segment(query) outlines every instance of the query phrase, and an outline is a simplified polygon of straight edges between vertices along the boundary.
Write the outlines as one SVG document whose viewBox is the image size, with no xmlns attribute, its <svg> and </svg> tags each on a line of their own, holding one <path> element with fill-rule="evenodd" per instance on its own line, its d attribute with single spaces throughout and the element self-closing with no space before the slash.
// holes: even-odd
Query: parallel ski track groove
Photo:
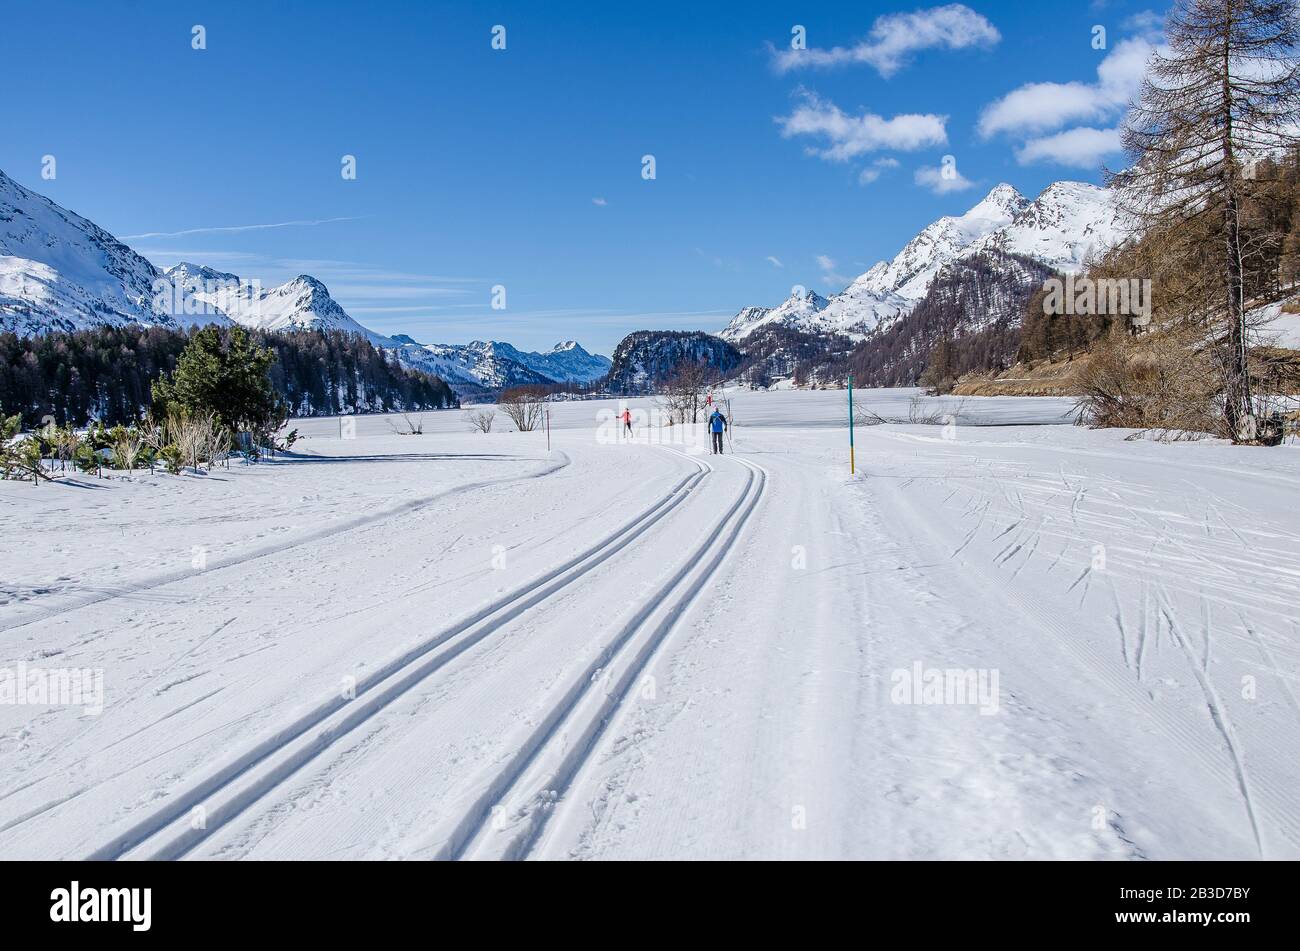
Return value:
<svg viewBox="0 0 1300 951">
<path fill-rule="evenodd" d="M 180 858 L 346 734 L 384 708 L 437 669 L 508 622 L 599 566 L 682 503 L 713 468 L 693 458 L 697 471 L 684 477 L 653 505 L 592 546 L 557 567 L 502 596 L 467 617 L 442 630 L 358 680 L 352 700 L 336 694 L 141 819 L 86 857 L 94 861 L 118 859 L 168 831 L 168 827 L 224 790 L 259 766 L 267 765 L 267 772 L 229 800 L 207 811 L 201 828 L 188 828 L 171 835 L 147 854 L 156 860 Z M 317 727 L 321 729 L 293 750 L 291 745 Z M 336 714 L 344 714 L 332 723 L 327 721 Z M 452 641 L 447 650 L 433 652 Z"/>
<path fill-rule="evenodd" d="M 761 466 L 737 459 L 750 473 L 745 487 L 702 544 L 697 546 L 681 567 L 599 653 L 500 773 L 467 811 L 434 855 L 435 859 L 461 859 L 489 831 L 497 806 L 502 806 L 530 768 L 555 742 L 571 743 L 554 771 L 548 774 L 544 788 L 557 802 L 567 791 L 649 661 L 674 628 L 678 620 L 717 571 L 764 496 L 768 474 Z M 536 843 L 552 810 L 531 803 L 532 807 L 511 838 L 502 857 L 508 860 L 525 858 Z M 624 671 L 584 723 L 577 724 L 576 734 L 565 729 L 565 723 L 601 681 L 600 673 L 630 651 L 632 656 Z M 711 548 L 716 549 L 705 568 L 685 587 L 648 637 L 637 646 L 634 640 L 648 620 L 709 553 Z M 725 542 L 717 544 L 725 533 Z"/>
</svg>

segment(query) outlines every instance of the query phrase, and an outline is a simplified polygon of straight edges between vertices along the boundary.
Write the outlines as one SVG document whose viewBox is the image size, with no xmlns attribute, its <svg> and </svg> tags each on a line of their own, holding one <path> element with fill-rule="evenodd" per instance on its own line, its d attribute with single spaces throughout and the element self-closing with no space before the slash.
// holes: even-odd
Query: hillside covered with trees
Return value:
<svg viewBox="0 0 1300 951">
<path fill-rule="evenodd" d="M 181 353 L 198 332 L 132 325 L 26 337 L 0 333 L 0 415 L 21 414 L 24 427 L 39 426 L 50 416 L 60 425 L 84 425 L 93 420 L 111 425 L 133 421 L 153 406 L 152 384 L 174 371 Z M 428 410 L 456 407 L 458 400 L 443 380 L 405 367 L 363 338 L 354 334 L 305 330 L 287 333 L 247 332 L 255 346 L 269 349 L 275 356 L 267 371 L 272 385 L 293 416 Z"/>
</svg>

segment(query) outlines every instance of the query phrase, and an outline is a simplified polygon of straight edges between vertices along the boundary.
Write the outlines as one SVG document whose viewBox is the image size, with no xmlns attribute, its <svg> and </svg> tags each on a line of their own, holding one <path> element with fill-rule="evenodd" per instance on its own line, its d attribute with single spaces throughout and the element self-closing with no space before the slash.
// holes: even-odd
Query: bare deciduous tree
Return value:
<svg viewBox="0 0 1300 951">
<path fill-rule="evenodd" d="M 705 362 L 684 361 L 679 364 L 661 386 L 657 401 L 669 420 L 675 423 L 696 423 L 704 409 L 707 395 L 717 380 L 717 372 Z"/>
<path fill-rule="evenodd" d="M 543 420 L 544 402 L 542 392 L 530 387 L 517 387 L 505 391 L 498 397 L 497 404 L 505 415 L 511 420 L 519 432 L 531 432 L 539 428 Z"/>
</svg>

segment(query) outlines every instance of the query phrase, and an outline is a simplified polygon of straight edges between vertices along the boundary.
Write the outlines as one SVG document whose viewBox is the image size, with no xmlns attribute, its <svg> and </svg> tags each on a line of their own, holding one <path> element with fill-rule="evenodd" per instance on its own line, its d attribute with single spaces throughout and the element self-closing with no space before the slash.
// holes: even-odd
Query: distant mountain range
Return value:
<svg viewBox="0 0 1300 951">
<path fill-rule="evenodd" d="M 0 329 L 24 335 L 134 322 L 176 327 L 208 322 L 231 323 L 265 330 L 320 329 L 357 333 L 412 367 L 441 377 L 462 396 L 476 396 L 523 384 L 588 383 L 606 376 L 613 391 L 638 392 L 654 388 L 681 358 L 706 360 L 722 372 L 753 370 L 778 376 L 799 365 L 832 380 L 852 371 L 879 385 L 915 382 L 938 340 L 969 340 L 994 363 L 1016 342 L 1024 304 L 1047 273 L 1076 272 L 1127 236 L 1109 191 L 1078 182 L 1057 182 L 1032 201 L 1003 183 L 962 216 L 941 218 L 921 231 L 893 259 L 876 264 L 832 298 L 801 289 L 777 307 L 748 306 L 718 335 L 641 331 L 623 340 L 612 361 L 568 340 L 545 352 L 525 352 L 499 340 L 457 344 L 421 343 L 406 334 L 382 335 L 353 320 L 320 281 L 307 274 L 270 289 L 188 261 L 163 271 L 90 221 L 21 186 L 0 172 Z"/>
<path fill-rule="evenodd" d="M 465 345 L 419 343 L 407 335 L 388 336 L 373 331 L 351 318 L 320 281 L 306 274 L 269 289 L 230 273 L 187 262 L 162 270 L 90 221 L 25 188 L 0 171 L 0 328 L 23 336 L 133 323 L 174 328 L 206 323 L 233 324 L 270 331 L 314 329 L 343 331 L 362 335 L 374 345 L 395 352 L 404 364 L 439 376 L 461 393 L 475 393 L 524 384 L 586 383 L 604 376 L 612 363 L 607 357 L 589 353 L 574 341 L 566 341 L 543 353 L 521 351 L 507 343 L 475 341 Z"/>
<path fill-rule="evenodd" d="M 488 391 L 522 385 L 562 383 L 587 383 L 605 376 L 611 365 L 610 358 L 589 353 L 574 341 L 560 342 L 547 352 L 523 352 L 507 343 L 492 341 L 474 341 L 466 345 L 430 344 L 422 345 L 404 336 L 404 344 L 397 352 L 403 361 L 441 377 L 463 393 L 476 386 Z"/>
</svg>

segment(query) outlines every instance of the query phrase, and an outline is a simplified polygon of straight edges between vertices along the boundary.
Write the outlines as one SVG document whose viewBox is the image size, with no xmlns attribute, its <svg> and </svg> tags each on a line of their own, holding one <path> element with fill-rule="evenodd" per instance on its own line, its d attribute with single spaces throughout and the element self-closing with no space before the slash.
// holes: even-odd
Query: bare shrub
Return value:
<svg viewBox="0 0 1300 951">
<path fill-rule="evenodd" d="M 145 445 L 145 434 L 138 428 L 134 426 L 115 426 L 110 433 L 112 443 L 113 463 L 114 468 L 121 470 L 133 471 L 139 456 Z"/>
<path fill-rule="evenodd" d="M 964 400 L 953 406 L 941 404 L 926 404 L 925 398 L 918 394 L 910 400 L 908 423 L 917 425 L 945 426 L 960 418 L 963 414 L 966 404 Z"/>
<path fill-rule="evenodd" d="M 423 435 L 423 417 L 418 417 L 414 420 L 407 414 L 403 412 L 402 417 L 403 422 L 400 426 L 390 418 L 388 421 L 390 426 L 394 432 L 400 435 Z"/>
<path fill-rule="evenodd" d="M 210 437 L 209 426 L 210 417 L 205 417 L 197 414 L 175 413 L 168 417 L 168 425 L 172 443 L 178 451 L 182 460 L 188 463 L 191 468 L 197 471 L 202 460 L 204 450 Z"/>
<path fill-rule="evenodd" d="M 80 436 L 70 424 L 64 427 L 57 427 L 51 422 L 42 432 L 42 436 L 48 445 L 53 449 L 55 457 L 60 463 L 61 471 L 66 471 L 68 464 L 75 459 L 81 446 L 82 441 Z"/>
<path fill-rule="evenodd" d="M 200 413 L 192 414 L 174 407 L 161 422 L 151 422 L 142 428 L 143 442 L 154 450 L 170 471 L 177 472 L 187 465 L 197 472 L 203 463 L 208 464 L 228 454 L 232 448 L 231 434 L 215 415 Z"/>
<path fill-rule="evenodd" d="M 875 426 L 884 424 L 946 426 L 960 420 L 964 412 L 966 404 L 964 400 L 953 406 L 938 404 L 927 404 L 926 398 L 921 394 L 916 394 L 910 399 L 907 417 L 885 417 L 869 409 L 861 403 L 856 403 L 853 412 L 853 421 L 856 426 Z"/>
<path fill-rule="evenodd" d="M 471 430 L 486 434 L 491 432 L 496 414 L 493 410 L 480 408 L 467 408 L 465 412 L 465 418 L 470 426 Z"/>
<path fill-rule="evenodd" d="M 1079 405 L 1081 422 L 1096 428 L 1127 428 L 1165 431 L 1169 433 L 1225 433 L 1223 415 L 1218 410 L 1222 387 L 1214 357 L 1196 329 L 1188 326 L 1153 331 L 1136 342 L 1121 332 L 1112 332 L 1095 347 L 1088 364 L 1078 377 L 1082 394 Z"/>
<path fill-rule="evenodd" d="M 228 457 L 233 447 L 233 437 L 230 430 L 213 417 L 210 425 L 203 435 L 200 450 L 201 456 L 210 468 L 217 462 L 224 460 Z"/>
</svg>

